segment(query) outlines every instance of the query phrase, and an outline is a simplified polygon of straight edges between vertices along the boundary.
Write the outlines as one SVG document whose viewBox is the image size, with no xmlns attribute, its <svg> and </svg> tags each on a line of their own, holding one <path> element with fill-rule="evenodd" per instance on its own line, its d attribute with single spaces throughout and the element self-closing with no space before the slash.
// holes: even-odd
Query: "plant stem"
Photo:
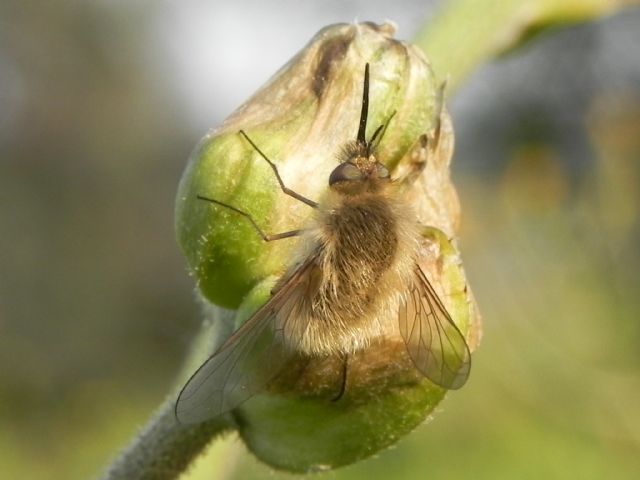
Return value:
<svg viewBox="0 0 640 480">
<path fill-rule="evenodd" d="M 182 425 L 177 422 L 174 412 L 177 395 L 170 395 L 142 430 L 125 450 L 119 454 L 101 480 L 172 480 L 178 478 L 211 441 L 234 429 L 229 417 L 222 416 L 200 424 L 192 425 Z M 203 314 L 206 319 L 191 348 L 181 373 L 178 377 L 177 386 L 181 387 L 193 372 L 229 334 L 232 328 L 234 312 L 218 308 L 202 300 Z"/>
<path fill-rule="evenodd" d="M 222 416 L 210 421 L 195 425 L 182 425 L 177 423 L 174 414 L 175 397 L 171 396 L 164 404 L 143 430 L 110 467 L 103 477 L 103 480 L 168 480 L 177 478 L 201 452 L 208 443 L 231 429 L 230 425 Z"/>
</svg>

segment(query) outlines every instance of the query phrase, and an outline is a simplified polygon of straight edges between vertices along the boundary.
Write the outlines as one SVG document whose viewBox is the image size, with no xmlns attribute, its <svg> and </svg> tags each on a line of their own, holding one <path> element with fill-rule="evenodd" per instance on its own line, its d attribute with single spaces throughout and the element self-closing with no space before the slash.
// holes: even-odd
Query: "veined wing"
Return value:
<svg viewBox="0 0 640 480">
<path fill-rule="evenodd" d="M 276 377 L 295 352 L 287 349 L 285 339 L 287 323 L 297 311 L 302 294 L 307 287 L 311 273 L 317 266 L 315 262 L 317 256 L 313 255 L 303 263 L 281 284 L 269 301 L 253 314 L 192 376 L 180 392 L 175 408 L 175 415 L 180 423 L 198 423 L 230 411 L 264 389 L 266 385 Z"/>
<path fill-rule="evenodd" d="M 453 321 L 422 269 L 416 263 L 413 284 L 405 299 L 400 305 L 399 314 L 400 331 L 406 345 L 410 357 L 417 369 L 432 382 L 446 389 L 457 389 L 463 386 L 469 375 L 471 363 L 471 357 L 469 349 L 464 337 Z"/>
</svg>

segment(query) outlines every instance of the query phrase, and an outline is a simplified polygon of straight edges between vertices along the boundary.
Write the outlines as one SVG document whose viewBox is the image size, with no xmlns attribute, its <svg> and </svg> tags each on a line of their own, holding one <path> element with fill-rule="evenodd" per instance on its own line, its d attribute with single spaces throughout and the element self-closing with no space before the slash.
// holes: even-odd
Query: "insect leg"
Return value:
<svg viewBox="0 0 640 480">
<path fill-rule="evenodd" d="M 335 402 L 340 400 L 344 395 L 346 391 L 347 383 L 348 361 L 348 355 L 344 353 L 343 357 L 342 374 L 342 380 L 340 389 L 336 397 L 335 397 L 330 401 Z"/>
<path fill-rule="evenodd" d="M 444 107 L 444 95 L 446 87 L 446 81 L 439 86 L 436 95 L 433 122 L 433 126 L 429 132 L 420 136 L 411 150 L 408 156 L 408 160 L 405 165 L 401 165 L 398 173 L 394 181 L 403 186 L 409 186 L 417 180 L 427 165 L 430 158 L 436 154 L 440 141 L 442 121 L 442 114 Z"/>
<path fill-rule="evenodd" d="M 288 195 L 314 208 L 318 208 L 318 203 L 309 199 L 286 187 L 279 174 L 277 167 L 259 148 L 248 136 L 243 130 L 238 131 L 251 145 L 259 154 L 270 166 L 274 172 L 276 177 L 283 192 Z"/>
<path fill-rule="evenodd" d="M 266 234 L 258 225 L 249 213 L 246 212 L 235 207 L 211 198 L 205 197 L 197 194 L 198 199 L 210 202 L 229 209 L 247 218 L 258 233 L 262 237 L 264 241 L 268 242 L 276 240 L 298 236 L 304 231 L 302 230 L 295 230 L 274 234 Z"/>
<path fill-rule="evenodd" d="M 409 153 L 409 158 L 406 163 L 399 165 L 398 171 L 394 179 L 394 182 L 404 187 L 407 187 L 413 184 L 419 177 L 425 168 L 429 157 L 430 143 L 431 138 L 427 135 L 423 133 L 420 137 Z"/>
<path fill-rule="evenodd" d="M 439 142 L 441 131 L 441 125 L 442 113 L 444 106 L 444 99 L 447 82 L 445 79 L 438 89 L 435 108 L 435 125 L 433 129 L 432 137 L 435 144 L 433 145 L 434 151 L 437 146 Z"/>
</svg>

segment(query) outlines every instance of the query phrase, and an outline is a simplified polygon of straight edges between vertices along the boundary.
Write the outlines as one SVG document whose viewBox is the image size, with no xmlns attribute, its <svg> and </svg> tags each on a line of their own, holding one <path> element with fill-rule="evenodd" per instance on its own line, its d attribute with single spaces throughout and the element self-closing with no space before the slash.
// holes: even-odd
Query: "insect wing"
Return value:
<svg viewBox="0 0 640 480">
<path fill-rule="evenodd" d="M 446 389 L 457 389 L 463 386 L 469 375 L 471 363 L 470 351 L 464 337 L 451 318 L 420 266 L 416 264 L 413 285 L 400 307 L 399 312 L 400 331 L 404 340 L 410 357 L 417 369 L 432 382 Z"/>
<path fill-rule="evenodd" d="M 305 287 L 308 280 L 308 273 L 313 267 L 313 262 L 307 261 L 285 281 L 271 299 L 237 330 L 194 374 L 180 392 L 175 409 L 176 417 L 180 423 L 198 423 L 230 411 L 264 389 L 266 385 L 278 375 L 292 354 L 285 345 L 286 324 L 296 311 L 301 289 Z"/>
</svg>

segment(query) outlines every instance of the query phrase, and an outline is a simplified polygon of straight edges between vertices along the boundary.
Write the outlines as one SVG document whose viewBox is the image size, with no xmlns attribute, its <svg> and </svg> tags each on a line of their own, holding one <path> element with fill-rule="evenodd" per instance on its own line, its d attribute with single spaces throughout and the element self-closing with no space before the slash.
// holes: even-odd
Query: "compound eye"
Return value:
<svg viewBox="0 0 640 480">
<path fill-rule="evenodd" d="M 329 178 L 329 184 L 330 186 L 338 182 L 347 181 L 355 181 L 363 179 L 363 175 L 359 168 L 353 164 L 348 162 L 346 162 L 341 164 L 332 171 Z"/>
<path fill-rule="evenodd" d="M 390 178 L 390 174 L 388 169 L 382 164 L 381 163 L 377 163 L 376 165 L 376 169 L 378 178 L 384 179 L 388 179 Z"/>
</svg>

